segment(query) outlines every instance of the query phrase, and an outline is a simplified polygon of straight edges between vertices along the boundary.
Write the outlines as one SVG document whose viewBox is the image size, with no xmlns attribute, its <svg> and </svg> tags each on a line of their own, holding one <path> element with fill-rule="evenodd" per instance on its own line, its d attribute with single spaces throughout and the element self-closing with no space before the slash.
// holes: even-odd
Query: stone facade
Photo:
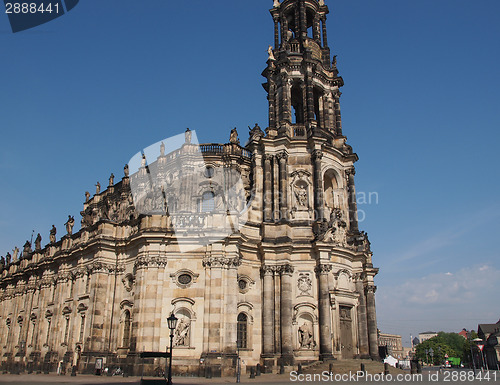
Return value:
<svg viewBox="0 0 500 385">
<path fill-rule="evenodd" d="M 170 341 L 166 318 L 173 312 L 180 320 L 175 332 L 173 365 L 176 372 L 202 373 L 209 366 L 214 374 L 233 375 L 238 353 L 246 365 L 262 364 L 267 370 L 300 362 L 358 357 L 378 357 L 374 277 L 379 270 L 373 267 L 368 235 L 358 229 L 354 164 L 358 159 L 342 132 L 339 100 L 343 83 L 327 43 L 326 24 L 327 6 L 319 0 L 276 0 L 271 12 L 275 25 L 275 43 L 263 74 L 269 102 L 269 123 L 264 133 L 257 125 L 250 130 L 248 145 L 241 147 L 234 129 L 227 144 L 194 145 L 188 130 L 184 145 L 166 155 L 163 143 L 154 159 L 143 158 L 137 170 L 126 168 L 124 177 L 116 184 L 112 175 L 104 191 L 98 183 L 95 195 L 87 194 L 81 216 L 81 230 L 73 234 L 71 216 L 66 224 L 67 234 L 57 241 L 55 227 L 48 245 L 27 243 L 21 257 L 8 256 L 0 268 L 0 352 L 3 369 L 20 368 L 37 371 L 54 371 L 59 364 L 66 368 L 76 365 L 79 371 L 93 372 L 97 358 L 103 358 L 106 366 L 119 366 L 137 374 L 140 369 L 138 354 L 143 351 L 164 352 Z M 222 187 L 212 180 L 219 173 L 226 178 L 233 170 L 241 177 L 241 195 L 234 205 L 224 204 L 217 192 Z M 158 362 L 147 361 L 144 370 L 153 371 Z"/>
<path fill-rule="evenodd" d="M 395 358 L 400 359 L 407 357 L 407 355 L 402 345 L 402 337 L 399 335 L 390 334 L 386 333 L 379 333 L 378 338 L 380 348 L 381 347 L 387 347 L 387 353 Z"/>
</svg>

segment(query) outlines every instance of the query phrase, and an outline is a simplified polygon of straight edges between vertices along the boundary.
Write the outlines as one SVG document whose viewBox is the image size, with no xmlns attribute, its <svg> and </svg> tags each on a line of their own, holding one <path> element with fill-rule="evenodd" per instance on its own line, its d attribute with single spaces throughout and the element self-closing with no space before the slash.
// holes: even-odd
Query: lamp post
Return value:
<svg viewBox="0 0 500 385">
<path fill-rule="evenodd" d="M 172 385 L 172 360 L 173 343 L 174 331 L 175 331 L 178 319 L 175 316 L 173 312 L 172 312 L 170 316 L 167 318 L 168 326 L 169 330 L 170 328 L 170 359 L 169 363 L 168 380 L 167 385 Z"/>
<path fill-rule="evenodd" d="M 241 364 L 239 351 L 240 347 L 240 342 L 241 341 L 237 340 L 237 371 L 236 382 L 239 383 L 240 383 L 241 379 Z"/>
</svg>

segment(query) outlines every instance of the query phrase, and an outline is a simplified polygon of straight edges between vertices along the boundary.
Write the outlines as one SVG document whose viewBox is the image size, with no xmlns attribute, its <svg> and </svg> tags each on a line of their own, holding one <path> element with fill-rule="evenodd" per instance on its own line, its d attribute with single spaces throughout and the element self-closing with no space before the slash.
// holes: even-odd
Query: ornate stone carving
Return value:
<svg viewBox="0 0 500 385">
<path fill-rule="evenodd" d="M 122 284 L 123 284 L 126 291 L 129 292 L 131 291 L 135 283 L 135 278 L 132 274 L 128 273 L 122 279 Z"/>
<path fill-rule="evenodd" d="M 288 264 L 282 264 L 284 265 L 279 265 L 278 269 L 278 273 L 281 275 L 292 275 L 294 271 L 294 267 L 292 265 Z"/>
<path fill-rule="evenodd" d="M 187 347 L 190 345 L 189 342 L 189 337 L 191 322 L 188 317 L 183 317 L 178 324 L 174 334 L 174 346 L 178 347 L 179 346 L 183 346 Z"/>
<path fill-rule="evenodd" d="M 166 266 L 167 262 L 167 258 L 162 258 L 158 256 L 141 256 L 136 259 L 134 266 L 135 269 L 139 269 L 145 267 L 162 267 Z"/>
<path fill-rule="evenodd" d="M 298 337 L 299 345 L 301 349 L 312 349 L 317 346 L 315 341 L 314 341 L 312 325 L 308 322 L 305 322 L 299 327 L 298 332 Z"/>
<path fill-rule="evenodd" d="M 323 157 L 323 152 L 320 150 L 314 149 L 316 150 L 313 150 L 311 155 L 313 160 L 314 161 L 318 161 L 322 159 Z"/>
<path fill-rule="evenodd" d="M 342 218 L 342 211 L 338 208 L 334 208 L 330 215 L 330 220 L 327 222 L 319 222 L 315 228 L 315 232 L 316 240 L 327 242 L 331 242 L 342 247 L 346 247 L 348 242 L 347 237 L 347 226 L 346 222 Z"/>
<path fill-rule="evenodd" d="M 203 267 L 208 268 L 236 268 L 241 265 L 241 261 L 239 257 L 234 258 L 220 257 L 208 257 L 203 260 Z"/>
<path fill-rule="evenodd" d="M 311 296 L 312 281 L 309 273 L 299 273 L 299 277 L 297 281 L 297 288 L 298 288 L 300 292 L 299 296 Z"/>
<path fill-rule="evenodd" d="M 327 274 L 332 271 L 332 265 L 330 264 L 320 264 L 315 267 L 315 273 L 318 275 L 323 274 Z"/>
<path fill-rule="evenodd" d="M 365 287 L 365 293 L 368 294 L 375 294 L 375 293 L 377 289 L 376 285 L 370 284 Z"/>
</svg>

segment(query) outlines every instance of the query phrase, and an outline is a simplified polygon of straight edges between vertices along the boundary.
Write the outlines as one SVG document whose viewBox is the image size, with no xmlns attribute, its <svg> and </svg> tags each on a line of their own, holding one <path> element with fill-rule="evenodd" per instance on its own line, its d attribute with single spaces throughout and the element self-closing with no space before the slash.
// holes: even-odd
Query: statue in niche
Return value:
<svg viewBox="0 0 500 385">
<path fill-rule="evenodd" d="M 66 223 L 65 222 L 66 230 L 68 235 L 72 235 L 73 228 L 75 221 L 73 216 L 69 215 L 68 214 L 68 219 Z"/>
<path fill-rule="evenodd" d="M 315 348 L 316 344 L 313 337 L 313 333 L 311 325 L 308 322 L 304 322 L 302 326 L 299 327 L 299 342 L 300 348 L 305 349 L 310 349 Z"/>
<path fill-rule="evenodd" d="M 49 234 L 49 238 L 51 243 L 55 243 L 56 241 L 56 236 L 57 230 L 55 226 L 53 224 Z"/>
<path fill-rule="evenodd" d="M 307 209 L 308 207 L 308 201 L 306 185 L 305 185 L 301 183 L 300 184 L 296 184 L 295 187 L 294 191 L 296 199 L 298 209 Z"/>
<path fill-rule="evenodd" d="M 185 317 L 180 320 L 180 321 L 175 332 L 175 341 L 174 346 L 189 346 L 189 337 L 190 323 L 189 318 Z"/>
<path fill-rule="evenodd" d="M 42 238 L 40 234 L 41 233 L 38 233 L 36 238 L 35 241 L 35 249 L 36 251 L 41 250 L 41 244 Z"/>
<path fill-rule="evenodd" d="M 190 129 L 188 127 L 185 132 L 185 142 L 186 144 L 190 144 L 192 139 L 192 133 Z"/>
<path fill-rule="evenodd" d="M 101 187 L 100 182 L 97 182 L 95 186 L 96 186 L 96 194 L 100 194 L 100 191 Z"/>
<path fill-rule="evenodd" d="M 27 240 L 23 247 L 23 255 L 27 256 L 27 255 L 31 253 L 31 243 Z"/>
<path fill-rule="evenodd" d="M 237 129 L 235 128 L 231 130 L 230 137 L 230 143 L 234 144 L 238 144 L 240 143 L 238 137 Z"/>
<path fill-rule="evenodd" d="M 114 184 L 114 175 L 112 172 L 109 178 L 109 185 L 111 188 Z"/>
<path fill-rule="evenodd" d="M 90 194 L 87 190 L 85 193 L 85 199 L 86 197 L 85 202 L 86 203 L 88 203 L 90 199 Z"/>
</svg>

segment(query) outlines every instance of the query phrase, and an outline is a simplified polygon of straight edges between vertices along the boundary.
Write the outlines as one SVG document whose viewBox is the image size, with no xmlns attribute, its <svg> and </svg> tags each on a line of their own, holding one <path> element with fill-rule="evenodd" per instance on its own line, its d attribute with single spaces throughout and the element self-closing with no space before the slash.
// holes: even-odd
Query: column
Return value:
<svg viewBox="0 0 500 385">
<path fill-rule="evenodd" d="M 279 48 L 279 19 L 278 15 L 274 15 L 273 17 L 274 23 L 274 48 L 277 49 Z"/>
<path fill-rule="evenodd" d="M 316 14 L 314 18 L 313 25 L 313 38 L 321 47 L 321 41 L 320 24 L 320 20 L 318 15 Z"/>
<path fill-rule="evenodd" d="M 223 285 L 225 288 L 224 298 L 225 308 L 225 320 L 224 324 L 225 332 L 225 341 L 223 349 L 224 353 L 229 354 L 236 354 L 237 329 L 238 303 L 238 281 L 237 276 L 238 262 L 238 258 L 236 257 L 232 259 L 233 263 L 229 263 L 226 270 L 224 270 L 225 276 L 226 276 Z"/>
<path fill-rule="evenodd" d="M 357 311 L 358 327 L 358 344 L 359 348 L 360 358 L 369 358 L 369 344 L 367 324 L 367 317 L 366 300 L 363 282 L 361 274 L 356 274 L 355 279 L 356 291 L 359 295 Z"/>
<path fill-rule="evenodd" d="M 327 36 L 326 20 L 326 16 L 322 16 L 321 18 L 322 30 L 323 46 L 324 48 L 328 47 Z"/>
<path fill-rule="evenodd" d="M 276 115 L 276 88 L 274 80 L 269 75 L 268 79 L 269 87 L 268 97 L 269 113 L 269 127 L 271 128 L 275 128 L 277 120 Z"/>
<path fill-rule="evenodd" d="M 328 279 L 328 274 L 332 269 L 332 265 L 328 264 L 319 264 L 315 269 L 318 278 L 319 292 L 318 311 L 319 315 L 320 349 L 320 360 L 324 360 L 333 359 L 331 324 L 330 303 L 330 297 Z"/>
<path fill-rule="evenodd" d="M 342 126 L 341 119 L 340 104 L 339 99 L 341 94 L 340 91 L 339 91 L 334 94 L 334 107 L 335 113 L 336 131 L 337 135 L 341 136 L 342 134 Z"/>
<path fill-rule="evenodd" d="M 264 222 L 271 222 L 272 218 L 272 203 L 273 199 L 272 188 L 272 174 L 271 163 L 273 156 L 268 154 L 263 155 L 264 161 L 264 192 L 263 196 L 264 214 Z"/>
<path fill-rule="evenodd" d="M 263 355 L 268 357 L 274 355 L 274 322 L 273 318 L 274 308 L 274 271 L 271 266 L 264 266 L 261 271 L 263 278 L 263 297 L 262 320 L 263 348 Z"/>
<path fill-rule="evenodd" d="M 279 160 L 279 169 L 280 191 L 279 203 L 280 205 L 280 215 L 281 221 L 285 221 L 288 219 L 287 206 L 287 159 L 288 155 L 285 150 L 277 155 L 277 157 Z"/>
<path fill-rule="evenodd" d="M 281 355 L 280 362 L 285 365 L 293 365 L 292 325 L 292 282 L 293 266 L 286 264 L 280 267 L 281 283 L 280 292 L 280 318 L 281 340 Z"/>
<path fill-rule="evenodd" d="M 308 75 L 306 75 L 306 85 L 307 107 L 307 122 L 311 122 L 315 120 L 314 96 L 314 91 L 313 89 L 312 78 Z"/>
<path fill-rule="evenodd" d="M 357 232 L 359 231 L 358 227 L 357 210 L 356 195 L 354 181 L 355 170 L 353 166 L 352 168 L 346 170 L 348 196 L 349 212 L 350 228 L 351 232 Z"/>
<path fill-rule="evenodd" d="M 307 20 L 306 16 L 305 1 L 301 0 L 299 2 L 299 14 L 300 19 L 296 19 L 296 20 L 300 20 L 300 23 L 295 22 L 297 23 L 295 24 L 300 24 L 300 33 L 301 37 L 304 38 L 307 36 Z"/>
<path fill-rule="evenodd" d="M 372 359 L 379 359 L 378 348 L 377 323 L 376 319 L 375 298 L 375 294 L 376 288 L 373 284 L 369 284 L 366 288 L 367 315 L 367 320 L 369 340 L 369 345 L 370 355 Z"/>
<path fill-rule="evenodd" d="M 323 184 L 321 172 L 321 160 L 323 156 L 322 151 L 318 150 L 313 150 L 312 155 L 313 162 L 314 168 L 314 180 L 315 202 L 315 209 L 318 221 L 323 220 L 323 209 L 324 205 L 323 188 Z"/>
<path fill-rule="evenodd" d="M 291 82 L 288 78 L 287 73 L 281 73 L 281 101 L 280 105 L 281 113 L 281 119 L 289 124 L 291 121 L 291 111 L 290 96 Z"/>
</svg>

